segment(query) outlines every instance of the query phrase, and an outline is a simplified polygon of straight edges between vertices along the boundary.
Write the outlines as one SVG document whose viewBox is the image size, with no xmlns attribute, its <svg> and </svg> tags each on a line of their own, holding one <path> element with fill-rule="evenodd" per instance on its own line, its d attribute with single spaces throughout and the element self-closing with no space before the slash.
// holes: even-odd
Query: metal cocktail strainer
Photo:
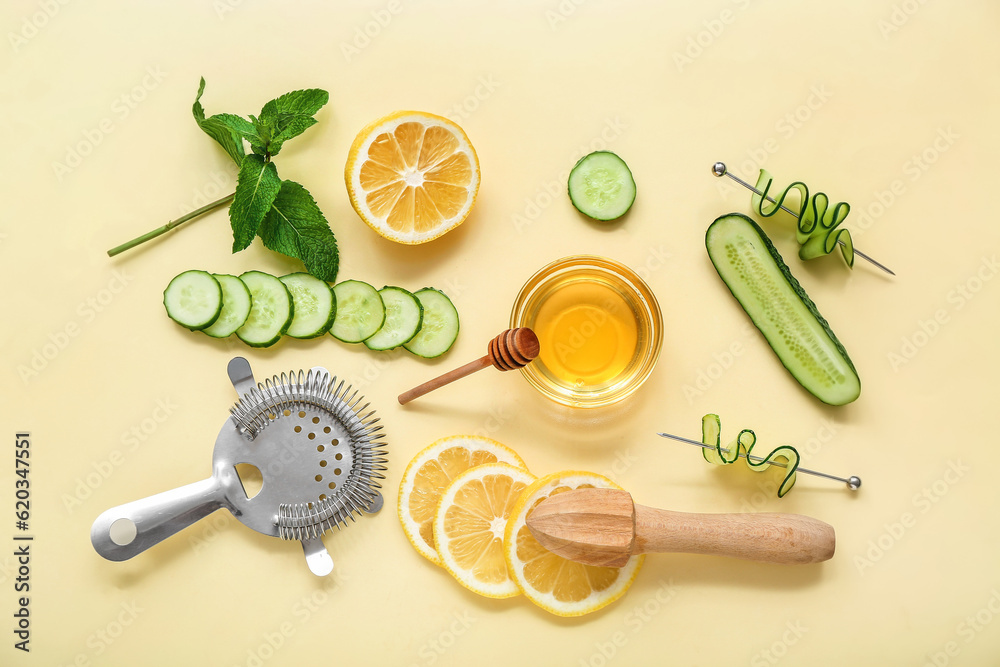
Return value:
<svg viewBox="0 0 1000 667">
<path fill-rule="evenodd" d="M 386 453 L 379 420 L 360 394 L 321 367 L 276 376 L 260 384 L 255 383 L 248 361 L 238 356 L 229 363 L 228 374 L 239 397 L 216 440 L 211 478 L 107 510 L 95 520 L 90 534 L 98 554 L 112 561 L 126 561 L 220 508 L 228 509 L 241 523 L 265 535 L 301 541 L 309 569 L 318 576 L 329 574 L 334 565 L 321 539 L 322 534 L 362 514 L 380 511 L 383 501 L 378 480 L 384 479 Z M 238 473 L 239 464 L 249 464 L 259 469 L 262 482 L 259 492 L 250 497 Z"/>
</svg>

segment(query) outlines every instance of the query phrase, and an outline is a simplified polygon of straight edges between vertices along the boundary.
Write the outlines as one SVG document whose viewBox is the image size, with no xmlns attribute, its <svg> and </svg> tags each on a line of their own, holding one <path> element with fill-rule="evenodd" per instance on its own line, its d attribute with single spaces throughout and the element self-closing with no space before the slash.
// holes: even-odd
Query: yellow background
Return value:
<svg viewBox="0 0 1000 667">
<path fill-rule="evenodd" d="M 996 163 L 999 146 L 997 3 L 902 0 L 838 3 L 778 1 L 622 2 L 599 0 L 486 3 L 432 1 L 267 3 L 260 0 L 154 3 L 21 0 L 3 3 L 0 263 L 4 296 L 2 414 L 5 449 L 0 501 L 0 663 L 45 665 L 538 664 L 556 665 L 993 664 L 1000 649 L 995 413 L 997 396 Z M 413 453 L 442 435 L 479 432 L 516 448 L 536 474 L 577 467 L 610 474 L 644 504 L 686 511 L 788 511 L 820 517 L 838 530 L 838 554 L 822 566 L 786 567 L 687 555 L 651 556 L 627 597 L 599 613 L 579 619 L 556 619 L 522 599 L 478 599 L 410 549 L 394 514 L 399 476 Z M 235 169 L 223 151 L 197 128 L 189 114 L 200 76 L 207 77 L 206 111 L 251 114 L 272 97 L 300 87 L 323 87 L 332 95 L 317 124 L 276 159 L 281 176 L 302 182 L 318 200 L 341 244 L 341 278 L 446 290 L 462 314 L 462 335 L 447 357 L 429 363 L 400 352 L 377 354 L 332 340 L 284 341 L 266 352 L 189 333 L 167 320 L 159 300 L 168 279 L 183 270 L 291 272 L 301 267 L 259 246 L 231 256 L 228 220 L 221 210 L 112 261 L 104 251 L 235 187 Z M 90 547 L 89 525 L 106 508 L 207 477 L 216 435 L 234 398 L 225 365 L 234 354 L 248 357 L 258 378 L 320 364 L 361 387 L 384 420 L 391 453 L 385 510 L 325 539 L 337 567 L 326 581 L 309 574 L 298 545 L 258 535 L 222 511 L 127 563 L 106 562 Z M 481 373 L 403 409 L 394 400 L 399 392 L 483 353 L 487 340 L 505 327 L 519 286 L 537 269 L 560 256 L 597 253 L 625 262 L 647 278 L 664 312 L 665 339 L 659 365 L 635 399 L 607 412 L 575 412 L 544 401 L 517 374 Z M 850 203 L 857 246 L 897 270 L 894 280 L 860 261 L 852 272 L 836 257 L 800 263 L 787 216 L 763 225 L 849 351 L 863 379 L 863 396 L 843 409 L 821 406 L 787 375 L 715 274 L 703 249 L 704 228 L 721 213 L 749 210 L 749 194 L 709 175 L 716 159 L 751 181 L 762 163 L 784 184 L 797 179 Z M 463 227 L 421 248 L 383 241 L 359 221 L 349 205 L 341 174 L 350 142 L 365 123 L 401 107 L 450 115 L 464 127 L 479 153 L 483 178 L 477 206 Z M 859 493 L 803 474 L 789 497 L 774 498 L 770 476 L 709 467 L 694 448 L 655 437 L 661 429 L 696 438 L 705 412 L 720 413 L 725 438 L 752 427 L 764 444 L 798 443 L 807 467 L 865 480 Z M 639 183 L 636 204 L 624 222 L 603 226 L 584 221 L 563 195 L 565 174 L 579 156 L 601 147 L 626 159 Z M 31 655 L 13 650 L 13 435 L 30 430 L 32 451 Z"/>
</svg>

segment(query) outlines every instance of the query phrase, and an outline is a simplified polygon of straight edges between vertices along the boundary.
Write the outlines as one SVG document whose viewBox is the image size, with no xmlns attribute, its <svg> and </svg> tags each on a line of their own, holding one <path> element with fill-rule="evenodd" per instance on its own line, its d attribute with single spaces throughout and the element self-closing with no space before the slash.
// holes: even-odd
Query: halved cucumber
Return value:
<svg viewBox="0 0 1000 667">
<path fill-rule="evenodd" d="M 369 349 L 376 350 L 389 350 L 404 344 L 413 338 L 420 329 L 423 317 L 423 307 L 418 299 L 411 293 L 401 288 L 392 286 L 387 286 L 378 292 L 381 297 L 385 307 L 385 320 L 381 328 L 364 342 Z"/>
<path fill-rule="evenodd" d="M 709 227 L 706 234 L 706 247 L 717 272 L 773 349 L 781 362 L 802 386 L 824 403 L 835 405 L 850 403 L 859 397 L 861 389 L 859 376 L 846 351 L 814 304 L 791 273 L 775 248 L 759 226 L 744 215 L 734 213 L 717 218 Z"/>
<path fill-rule="evenodd" d="M 614 153 L 606 151 L 596 151 L 585 156 L 579 160 L 570 173 L 568 181 L 568 192 L 572 203 L 583 214 L 600 221 L 608 221 L 616 219 L 625 214 L 633 204 L 636 193 L 636 186 L 630 170 L 624 161 Z"/>
<path fill-rule="evenodd" d="M 438 357 L 449 350 L 457 338 L 460 326 L 458 312 L 449 298 L 437 289 L 427 287 L 417 291 L 414 295 L 423 307 L 423 317 L 420 329 L 414 337 L 404 344 L 405 349 L 416 355 L 427 358 Z"/>
<path fill-rule="evenodd" d="M 258 271 L 251 271 L 241 274 L 240 279 L 245 283 L 251 294 L 252 306 L 247 320 L 235 333 L 245 343 L 253 347 L 268 347 L 277 342 L 286 331 L 293 318 L 294 306 L 291 295 L 283 283 L 277 277 Z"/>
<path fill-rule="evenodd" d="M 330 331 L 332 335 L 343 342 L 354 343 L 362 342 L 380 330 L 385 320 L 385 307 L 379 292 L 370 284 L 355 280 L 348 280 L 335 285 L 333 289 L 336 298 L 337 312 Z"/>
<path fill-rule="evenodd" d="M 249 290 L 243 282 L 235 276 L 224 274 L 213 274 L 214 278 L 218 281 L 222 290 L 222 309 L 216 321 L 210 326 L 201 331 L 211 337 L 220 338 L 228 337 L 244 324 L 251 310 L 252 298 Z"/>
<path fill-rule="evenodd" d="M 295 273 L 280 277 L 281 281 L 290 292 L 294 305 L 293 319 L 286 332 L 288 336 L 301 339 L 314 338 L 326 333 L 333 323 L 336 310 L 336 298 L 328 283 L 307 273 Z"/>
<path fill-rule="evenodd" d="M 169 317 L 179 324 L 193 330 L 201 330 L 213 324 L 219 316 L 223 305 L 222 289 L 217 281 L 210 273 L 199 270 L 189 270 L 178 275 L 170 281 L 163 294 L 163 303 Z"/>
</svg>

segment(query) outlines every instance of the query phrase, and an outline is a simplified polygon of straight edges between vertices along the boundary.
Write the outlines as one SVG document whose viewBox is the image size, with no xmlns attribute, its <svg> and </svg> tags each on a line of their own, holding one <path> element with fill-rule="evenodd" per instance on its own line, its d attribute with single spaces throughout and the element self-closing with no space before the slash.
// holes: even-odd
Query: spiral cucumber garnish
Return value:
<svg viewBox="0 0 1000 667">
<path fill-rule="evenodd" d="M 853 241 L 849 230 L 837 227 L 846 219 L 851 207 L 847 202 L 839 202 L 831 207 L 829 197 L 820 191 L 811 197 L 807 186 L 802 182 L 795 182 L 788 186 L 779 195 L 769 195 L 774 199 L 774 203 L 767 200 L 774 180 L 768 171 L 761 169 L 755 188 L 763 194 L 752 193 L 752 205 L 762 217 L 771 217 L 781 208 L 789 192 L 794 190 L 800 193 L 796 237 L 800 245 L 799 256 L 803 261 L 831 253 L 841 240 L 840 250 L 849 267 L 853 267 L 854 259 Z"/>
<path fill-rule="evenodd" d="M 756 462 L 748 458 L 756 443 L 756 437 L 753 431 L 748 429 L 742 430 L 735 439 L 724 448 L 721 444 L 721 425 L 719 416 L 715 414 L 708 414 L 703 417 L 702 426 L 702 442 L 710 447 L 702 449 L 705 460 L 716 465 L 728 465 L 734 463 L 742 452 L 746 457 L 744 459 L 751 470 L 761 472 L 776 464 L 780 467 L 784 466 L 787 472 L 778 488 L 777 494 L 780 499 L 794 486 L 796 479 L 796 471 L 799 465 L 800 456 L 796 449 L 789 445 L 783 445 L 776 448 Z M 754 456 L 759 459 L 759 455 Z"/>
</svg>

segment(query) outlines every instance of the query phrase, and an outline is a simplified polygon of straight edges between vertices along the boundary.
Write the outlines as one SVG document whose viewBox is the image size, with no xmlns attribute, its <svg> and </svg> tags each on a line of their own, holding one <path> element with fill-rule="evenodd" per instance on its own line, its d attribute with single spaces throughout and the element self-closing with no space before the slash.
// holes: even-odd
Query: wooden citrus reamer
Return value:
<svg viewBox="0 0 1000 667">
<path fill-rule="evenodd" d="M 506 371 L 524 367 L 539 355 L 540 347 L 538 338 L 530 328 L 507 329 L 489 342 L 487 354 L 482 357 L 411 389 L 398 396 L 399 403 L 403 405 L 427 393 L 492 365 L 499 370 Z"/>
<path fill-rule="evenodd" d="M 644 553 L 675 552 L 727 556 L 741 559 L 784 564 L 807 564 L 828 560 L 835 552 L 835 532 L 831 526 L 819 520 L 800 515 L 771 513 L 719 514 L 682 513 L 635 504 L 630 494 L 624 490 L 591 488 L 573 490 L 551 496 L 539 504 L 527 517 L 526 524 L 534 537 L 548 550 L 565 558 L 592 566 L 623 567 L 631 556 Z"/>
</svg>

